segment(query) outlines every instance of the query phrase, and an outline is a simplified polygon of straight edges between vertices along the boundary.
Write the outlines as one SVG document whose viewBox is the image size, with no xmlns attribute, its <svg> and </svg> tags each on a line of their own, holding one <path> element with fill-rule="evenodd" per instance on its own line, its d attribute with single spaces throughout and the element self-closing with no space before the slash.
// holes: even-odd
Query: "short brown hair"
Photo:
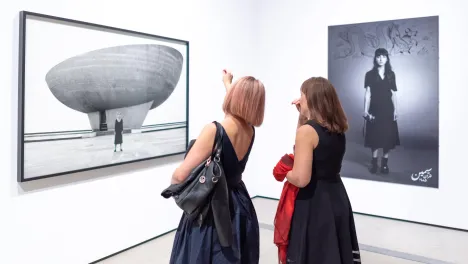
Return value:
<svg viewBox="0 0 468 264">
<path fill-rule="evenodd" d="M 232 85 L 225 97 L 223 105 L 223 110 L 226 114 L 230 114 L 244 120 L 248 123 L 254 126 L 259 126 L 263 123 L 265 106 L 265 89 L 263 83 L 251 76 L 247 76 L 241 78 Z"/>
<path fill-rule="evenodd" d="M 330 81 L 322 77 L 312 77 L 303 82 L 301 88 L 301 92 L 305 95 L 309 109 L 310 114 L 310 118 L 314 120 L 332 132 L 343 133 L 347 131 L 348 127 L 348 122 L 335 88 Z"/>
</svg>

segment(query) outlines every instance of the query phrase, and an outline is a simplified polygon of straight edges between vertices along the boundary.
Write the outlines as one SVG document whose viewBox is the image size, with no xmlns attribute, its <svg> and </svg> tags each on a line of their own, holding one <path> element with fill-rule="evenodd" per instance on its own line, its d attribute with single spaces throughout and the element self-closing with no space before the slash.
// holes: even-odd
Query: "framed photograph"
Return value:
<svg viewBox="0 0 468 264">
<path fill-rule="evenodd" d="M 342 168 L 342 177 L 435 188 L 439 187 L 439 20 L 437 16 L 425 17 L 355 24 L 330 26 L 328 30 L 328 77 L 337 90 L 348 118 L 350 128 L 347 134 L 347 149 Z"/>
<path fill-rule="evenodd" d="M 18 182 L 22 182 L 88 170 L 185 153 L 188 144 L 189 60 L 189 41 L 181 40 L 35 13 L 22 11 L 20 15 L 19 42 Z"/>
</svg>

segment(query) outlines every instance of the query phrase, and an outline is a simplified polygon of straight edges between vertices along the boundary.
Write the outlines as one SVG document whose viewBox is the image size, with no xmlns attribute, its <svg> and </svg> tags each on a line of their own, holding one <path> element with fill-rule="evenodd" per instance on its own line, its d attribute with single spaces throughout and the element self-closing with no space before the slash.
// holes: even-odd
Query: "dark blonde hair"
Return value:
<svg viewBox="0 0 468 264">
<path fill-rule="evenodd" d="M 223 111 L 226 113 L 242 119 L 254 126 L 259 126 L 263 123 L 265 106 L 265 89 L 263 83 L 251 76 L 247 76 L 241 78 L 232 85 L 225 97 L 223 105 Z"/>
<path fill-rule="evenodd" d="M 347 131 L 348 127 L 348 122 L 340 101 L 336 92 L 336 90 L 328 79 L 321 77 L 312 77 L 303 82 L 301 88 L 301 92 L 305 95 L 309 109 L 310 114 L 310 118 L 314 120 L 332 132 L 343 133 Z"/>
</svg>

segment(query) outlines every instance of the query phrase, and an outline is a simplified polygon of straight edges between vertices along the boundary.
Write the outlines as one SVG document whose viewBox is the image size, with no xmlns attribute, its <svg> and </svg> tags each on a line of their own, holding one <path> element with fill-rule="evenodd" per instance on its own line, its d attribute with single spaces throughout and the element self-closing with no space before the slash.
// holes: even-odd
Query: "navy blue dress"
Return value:
<svg viewBox="0 0 468 264">
<path fill-rule="evenodd" d="M 180 221 L 175 237 L 171 255 L 170 264 L 259 264 L 259 228 L 257 216 L 249 194 L 242 180 L 242 174 L 246 166 L 255 137 L 255 130 L 247 153 L 242 160 L 238 160 L 233 146 L 225 130 L 223 136 L 223 152 L 221 156 L 228 185 L 230 200 L 230 209 L 234 240 L 232 247 L 226 248 L 221 247 L 212 219 L 208 217 L 204 225 L 198 227 L 183 215 Z"/>
</svg>

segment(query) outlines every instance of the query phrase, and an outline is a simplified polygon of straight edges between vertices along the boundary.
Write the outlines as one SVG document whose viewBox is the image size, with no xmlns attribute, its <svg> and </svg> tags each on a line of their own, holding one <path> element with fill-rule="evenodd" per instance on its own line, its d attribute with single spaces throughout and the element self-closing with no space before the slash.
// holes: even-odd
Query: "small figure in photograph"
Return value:
<svg viewBox="0 0 468 264">
<path fill-rule="evenodd" d="M 117 112 L 116 116 L 114 132 L 114 152 L 116 152 L 117 145 L 119 145 L 120 151 L 123 151 L 122 147 L 123 139 L 123 121 L 122 114 L 119 112 Z"/>
<path fill-rule="evenodd" d="M 365 130 L 365 147 L 370 148 L 372 153 L 371 165 L 369 171 L 373 174 L 377 173 L 378 169 L 378 150 L 382 148 L 383 152 L 380 167 L 380 173 L 389 174 L 388 160 L 390 150 L 394 149 L 400 142 L 397 120 L 397 101 L 396 94 L 397 90 L 396 81 L 396 76 L 391 66 L 390 61 L 389 54 L 386 49 L 380 48 L 375 51 L 372 69 L 366 73 L 364 86 L 365 90 L 364 108 Z"/>
</svg>

